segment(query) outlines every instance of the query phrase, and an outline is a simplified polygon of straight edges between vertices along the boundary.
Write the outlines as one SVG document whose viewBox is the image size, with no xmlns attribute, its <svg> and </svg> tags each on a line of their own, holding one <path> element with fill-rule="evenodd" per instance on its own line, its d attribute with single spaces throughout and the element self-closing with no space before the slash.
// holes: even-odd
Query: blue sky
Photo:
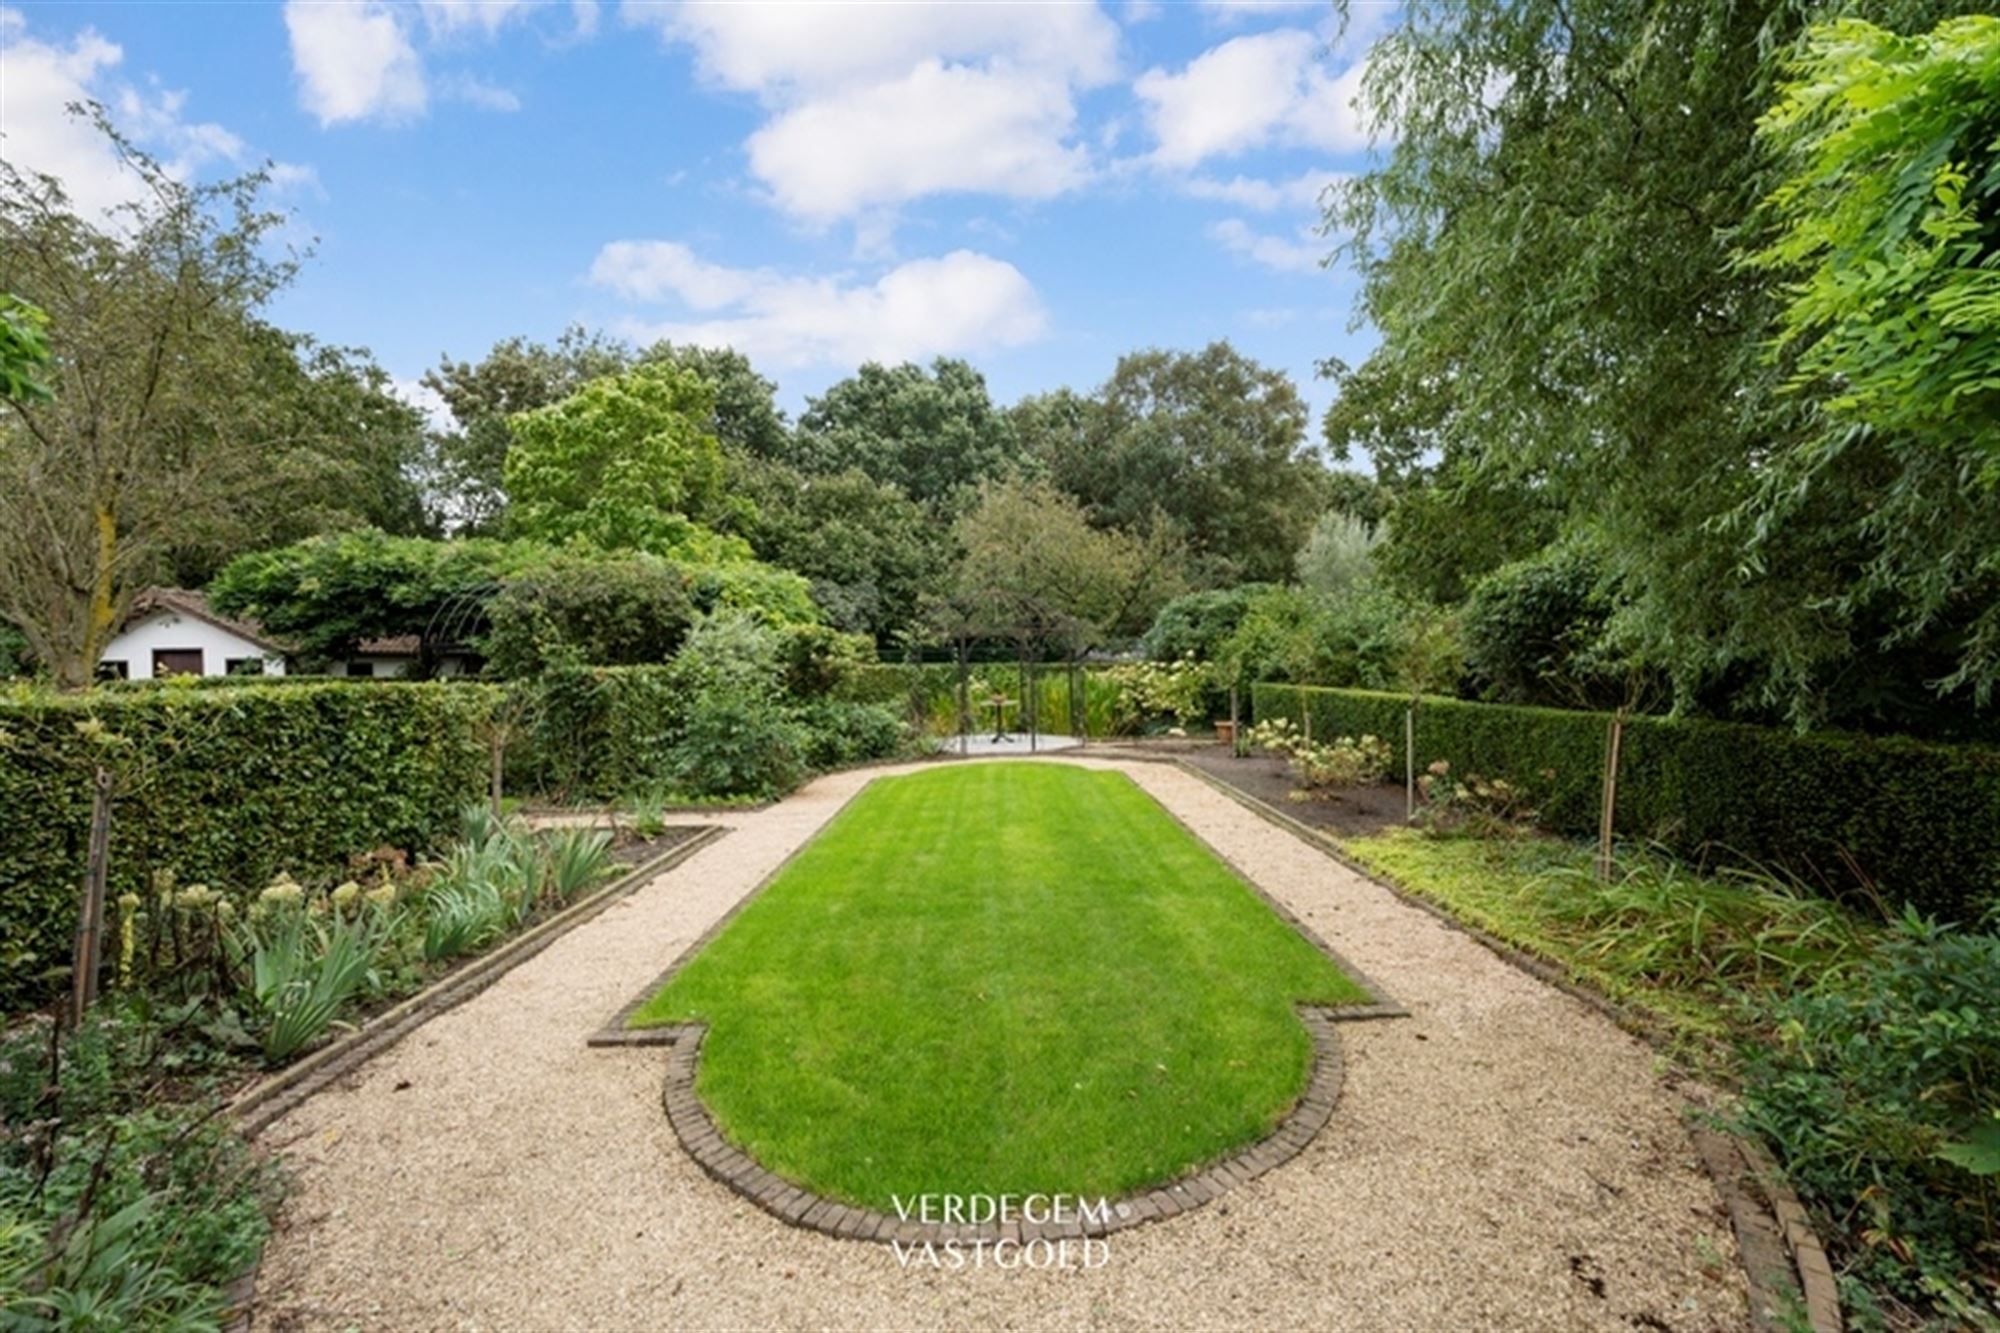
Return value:
<svg viewBox="0 0 2000 1333">
<path fill-rule="evenodd" d="M 1094 387 L 1124 351 L 1147 345 L 1193 348 L 1218 337 L 1292 374 L 1315 405 L 1331 396 L 1312 368 L 1326 355 L 1359 359 L 1373 335 L 1348 329 L 1354 280 L 1316 264 L 1333 242 L 1313 235 L 1318 187 L 1366 164 L 1370 144 L 1352 101 L 1366 47 L 1393 11 L 1365 4 L 1343 35 L 1326 4 L 695 5 L 545 2 L 0 3 L 0 151 L 19 164 L 60 175 L 86 208 L 115 204 L 131 183 L 62 104 L 94 97 L 139 141 L 180 172 L 208 176 L 271 160 L 298 236 L 316 238 L 316 256 L 273 316 L 331 342 L 367 346 L 399 381 L 412 382 L 443 353 L 474 359 L 510 333 L 547 340 L 573 321 L 632 337 L 732 343 L 779 383 L 789 410 L 864 360 L 967 356 L 1003 401 L 1059 385 Z"/>
</svg>

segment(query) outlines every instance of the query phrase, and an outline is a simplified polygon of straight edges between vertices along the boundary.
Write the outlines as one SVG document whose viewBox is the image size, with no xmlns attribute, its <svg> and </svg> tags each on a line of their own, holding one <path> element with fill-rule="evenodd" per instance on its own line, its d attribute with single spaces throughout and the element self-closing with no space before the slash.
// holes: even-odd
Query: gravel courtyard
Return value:
<svg viewBox="0 0 2000 1333">
<path fill-rule="evenodd" d="M 256 1327 L 533 1330 L 674 1328 L 1099 1327 L 1398 1329 L 1741 1329 L 1749 1320 L 1734 1240 L 1651 1051 L 1585 1005 L 1533 979 L 1179 769 L 1113 762 L 1403 1004 L 1413 1017 L 1340 1026 L 1347 1078 L 1331 1122 L 1296 1160 L 1192 1214 L 1111 1237 L 1109 1263 L 1092 1271 L 905 1270 L 889 1247 L 843 1242 L 787 1227 L 707 1178 L 676 1142 L 660 1106 L 664 1049 L 586 1049 L 586 1038 L 883 769 L 825 776 L 775 807 L 718 819 L 734 829 L 265 1131 L 296 1173 L 296 1187 L 258 1278 Z"/>
</svg>

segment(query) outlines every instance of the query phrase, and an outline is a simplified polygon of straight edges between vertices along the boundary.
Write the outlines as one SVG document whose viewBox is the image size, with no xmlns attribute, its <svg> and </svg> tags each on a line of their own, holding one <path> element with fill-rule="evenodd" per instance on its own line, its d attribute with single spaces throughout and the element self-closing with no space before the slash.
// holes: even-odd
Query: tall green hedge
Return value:
<svg viewBox="0 0 2000 1333">
<path fill-rule="evenodd" d="M 1655 839 L 1685 855 L 1782 868 L 1836 896 L 1871 887 L 1889 904 L 1907 903 L 1946 919 L 1969 920 L 2000 895 L 2000 750 L 1831 733 L 1806 734 L 1734 723 L 1643 717 L 1628 720 L 1622 742 L 1616 825 L 1622 835 Z M 1475 703 L 1425 696 L 1416 720 L 1416 766 L 1447 759 L 1457 772 L 1507 778 L 1532 792 L 1548 827 L 1572 834 L 1597 832 L 1609 714 Z M 1390 742 L 1401 771 L 1407 695 L 1266 683 L 1253 689 L 1254 719 L 1309 719 L 1315 738 L 1372 733 Z"/>
<path fill-rule="evenodd" d="M 549 673 L 535 684 L 537 695 L 530 733 L 513 751 L 509 763 L 509 788 L 555 797 L 613 797 L 657 786 L 664 778 L 672 747 L 686 725 L 687 695 L 682 675 L 666 664 L 583 668 Z"/>
<path fill-rule="evenodd" d="M 285 868 L 304 874 L 338 869 L 349 856 L 384 845 L 427 850 L 446 840 L 462 804 L 482 794 L 489 770 L 482 727 L 493 693 L 481 685 L 376 683 L 362 689 L 348 684 L 274 684 L 253 689 L 159 688 L 59 696 L 27 692 L 0 697 L 0 1007 L 33 1001 L 48 989 L 47 971 L 67 965 L 86 852 L 94 764 L 102 759 L 117 778 L 110 860 L 112 894 L 143 889 L 157 869 L 171 869 L 183 882 L 248 893 Z"/>
</svg>

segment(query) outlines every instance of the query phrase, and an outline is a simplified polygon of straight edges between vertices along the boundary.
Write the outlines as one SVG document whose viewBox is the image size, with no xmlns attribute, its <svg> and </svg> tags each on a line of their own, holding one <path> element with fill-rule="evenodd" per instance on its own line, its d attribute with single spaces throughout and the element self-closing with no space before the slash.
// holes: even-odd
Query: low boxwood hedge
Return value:
<svg viewBox="0 0 2000 1333">
<path fill-rule="evenodd" d="M 1972 920 L 2000 894 L 2000 750 L 1836 733 L 1805 733 L 1703 720 L 1640 717 L 1627 720 L 1622 746 L 1616 828 L 1624 836 L 1654 839 L 1691 858 L 1780 868 L 1837 897 L 1873 890 L 1888 907 L 1906 903 L 1946 920 Z M 1418 770 L 1441 758 L 1459 772 L 1506 778 L 1530 790 L 1548 828 L 1582 836 L 1597 832 L 1609 714 L 1477 703 L 1425 696 L 1418 705 L 1415 748 Z M 1315 738 L 1372 733 L 1391 743 L 1401 773 L 1408 695 L 1264 683 L 1253 690 L 1253 715 L 1258 722 L 1283 717 L 1309 724 Z"/>
<path fill-rule="evenodd" d="M 112 894 L 145 889 L 154 870 L 171 869 L 180 881 L 248 893 L 285 868 L 304 873 L 338 868 L 350 856 L 383 845 L 428 850 L 447 839 L 461 805 L 484 792 L 489 768 L 483 726 L 494 692 L 480 685 L 374 683 L 363 689 L 347 684 L 272 684 L 253 689 L 154 688 L 59 696 L 25 691 L 0 700 L 0 1009 L 34 1002 L 49 991 L 69 957 L 77 897 L 85 866 L 94 764 L 102 758 L 117 778 L 110 860 Z"/>
</svg>

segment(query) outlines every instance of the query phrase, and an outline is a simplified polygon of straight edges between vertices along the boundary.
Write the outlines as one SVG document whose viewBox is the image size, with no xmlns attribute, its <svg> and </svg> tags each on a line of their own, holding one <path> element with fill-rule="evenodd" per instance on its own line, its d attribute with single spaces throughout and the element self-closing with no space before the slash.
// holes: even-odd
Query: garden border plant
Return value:
<svg viewBox="0 0 2000 1333">
<path fill-rule="evenodd" d="M 1837 1286 L 1823 1247 L 1798 1196 L 1757 1141 L 1715 1122 L 1710 1108 L 1688 1102 L 1690 1137 L 1728 1212 L 1751 1289 L 1751 1308 L 1759 1329 L 1793 1328 L 1788 1320 L 1801 1313 L 1812 1333 L 1840 1333 L 1844 1325 Z M 1506 963 L 1578 1000 L 1653 1048 L 1665 1052 L 1668 1038 L 1661 1023 L 1575 979 L 1559 962 L 1532 954 L 1452 915 L 1450 911 L 1351 854 L 1329 834 L 1177 756 L 1146 756 L 1144 761 L 1171 764 L 1450 929 L 1466 935 Z M 1774 1267 L 1770 1259 L 1781 1254 L 1785 1268 Z"/>
<path fill-rule="evenodd" d="M 706 825 L 571 902 L 533 927 L 473 956 L 412 995 L 343 1036 L 255 1082 L 230 1101 L 229 1108 L 246 1137 L 255 1137 L 320 1088 L 362 1066 L 424 1023 L 464 1003 L 570 931 L 726 835 L 730 830 L 724 825 Z"/>
<path fill-rule="evenodd" d="M 663 973 L 618 1010 L 586 1043 L 596 1046 L 671 1045 L 662 1104 L 683 1147 L 708 1174 L 783 1221 L 839 1238 L 908 1244 L 1043 1239 L 1097 1235 L 1188 1211 L 1276 1167 L 1302 1150 L 1329 1118 L 1342 1081 L 1340 1048 L 1333 1023 L 1408 1016 L 1408 1011 L 1385 997 L 1385 992 L 1227 856 L 1149 793 L 1141 793 L 1268 910 L 1343 973 L 1369 999 L 1351 1004 L 1298 1003 L 1292 1006 L 1311 1041 L 1313 1054 L 1304 1091 L 1268 1134 L 1171 1179 L 1112 1201 L 1112 1214 L 1094 1221 L 972 1225 L 912 1220 L 832 1199 L 778 1176 L 728 1141 L 694 1090 L 706 1022 L 682 1022 L 639 1030 L 628 1022 L 774 883 L 825 828 L 796 848 L 681 953 Z M 872 785 L 873 778 L 849 797 L 850 804 Z M 1022 762 L 1017 759 L 989 758 L 962 762 Z"/>
</svg>

